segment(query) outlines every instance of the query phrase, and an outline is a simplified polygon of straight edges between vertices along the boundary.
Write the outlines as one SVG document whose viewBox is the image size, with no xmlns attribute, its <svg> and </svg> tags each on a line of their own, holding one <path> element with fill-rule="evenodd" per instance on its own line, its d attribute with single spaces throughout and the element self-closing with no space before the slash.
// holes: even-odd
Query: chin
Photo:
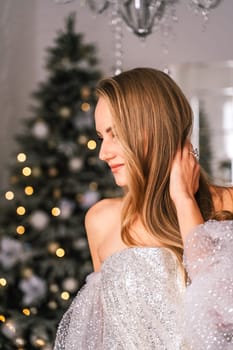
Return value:
<svg viewBox="0 0 233 350">
<path fill-rule="evenodd" d="M 121 178 L 116 176 L 114 176 L 114 179 L 117 186 L 121 187 L 125 187 L 127 186 L 127 182 L 126 179 Z"/>
</svg>

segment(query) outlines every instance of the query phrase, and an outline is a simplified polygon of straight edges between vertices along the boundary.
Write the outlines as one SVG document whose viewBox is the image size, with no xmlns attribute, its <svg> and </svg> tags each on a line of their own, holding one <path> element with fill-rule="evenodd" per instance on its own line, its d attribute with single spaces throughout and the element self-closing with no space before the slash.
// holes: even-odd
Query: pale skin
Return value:
<svg viewBox="0 0 233 350">
<path fill-rule="evenodd" d="M 178 150 L 172 166 L 170 180 L 170 195 L 176 207 L 181 234 L 184 241 L 192 228 L 204 222 L 203 218 L 195 199 L 194 195 L 198 188 L 200 166 L 192 153 L 192 146 L 188 141 L 183 149 Z M 105 199 L 95 204 L 86 214 L 85 223 L 88 240 L 93 263 L 94 271 L 99 271 L 104 260 L 115 253 L 129 247 L 121 240 L 121 212 L 124 198 L 115 198 L 113 199 Z M 107 102 L 103 97 L 99 97 L 95 112 L 95 120 L 97 133 L 102 141 L 99 158 L 107 163 L 111 169 L 117 186 L 127 187 L 127 173 L 124 160 L 124 154 L 120 143 L 114 132 L 114 125 L 112 116 Z M 214 206 L 216 210 L 229 210 L 233 211 L 233 188 L 226 192 L 224 188 L 218 188 L 218 191 L 214 186 L 210 188 L 213 198 Z M 140 239 L 140 246 L 146 246 L 159 247 L 159 243 L 147 232 L 140 221 L 138 220 L 132 228 L 132 234 L 137 240 Z"/>
</svg>

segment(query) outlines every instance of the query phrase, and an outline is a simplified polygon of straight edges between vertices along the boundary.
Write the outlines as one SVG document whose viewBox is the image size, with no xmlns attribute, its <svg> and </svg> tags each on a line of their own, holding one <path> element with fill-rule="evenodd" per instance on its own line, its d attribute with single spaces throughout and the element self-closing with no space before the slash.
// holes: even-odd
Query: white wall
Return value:
<svg viewBox="0 0 233 350">
<path fill-rule="evenodd" d="M 35 44 L 36 30 L 36 19 L 35 4 L 33 1 L 23 0 L 18 1 L 10 0 L 1 0 L 0 3 L 0 92 L 0 167 L 0 187 L 7 182 L 6 178 L 7 174 L 6 170 L 10 155 L 13 149 L 13 139 L 15 134 L 20 126 L 20 119 L 29 114 L 28 109 L 30 101 L 29 96 L 34 87 L 37 79 L 36 72 L 36 68 L 39 64 L 36 59 L 36 48 Z"/>
<path fill-rule="evenodd" d="M 1 167 L 0 180 L 0 188 L 4 186 L 6 182 L 5 164 L 13 147 L 13 136 L 19 127 L 21 118 L 30 115 L 28 108 L 31 102 L 30 93 L 35 90 L 37 81 L 45 79 L 44 65 L 46 56 L 45 48 L 52 44 L 57 31 L 64 27 L 64 18 L 73 11 L 77 11 L 77 30 L 83 33 L 86 41 L 97 45 L 100 61 L 100 67 L 106 75 L 112 74 L 115 62 L 113 49 L 114 45 L 114 35 L 109 24 L 109 15 L 105 14 L 94 16 L 84 4 L 85 0 L 78 0 L 65 4 L 56 4 L 54 0 L 0 0 L 0 103 L 1 117 L 0 140 L 0 163 Z M 222 0 L 222 4 L 210 14 L 207 28 L 203 31 L 203 18 L 199 15 L 195 15 L 188 5 L 188 0 L 181 0 L 177 9 L 178 23 L 174 23 L 172 30 L 172 37 L 165 40 L 169 52 L 164 54 L 163 45 L 164 41 L 160 32 L 156 32 L 143 41 L 139 39 L 123 26 L 123 68 L 127 69 L 136 66 L 150 66 L 162 69 L 171 65 L 175 67 L 181 63 L 223 61 L 233 59 L 233 47 L 232 43 L 233 23 L 232 19 L 233 9 L 233 0 Z M 186 90 L 185 79 L 178 74 L 177 79 Z"/>
</svg>

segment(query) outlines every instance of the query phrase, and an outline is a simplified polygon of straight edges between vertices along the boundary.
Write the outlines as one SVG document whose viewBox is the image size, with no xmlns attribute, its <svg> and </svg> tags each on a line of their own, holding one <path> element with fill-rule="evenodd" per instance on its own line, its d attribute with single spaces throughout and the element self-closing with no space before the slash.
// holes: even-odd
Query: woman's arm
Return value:
<svg viewBox="0 0 233 350">
<path fill-rule="evenodd" d="M 170 178 L 170 195 L 176 207 L 178 220 L 183 242 L 185 241 L 189 232 L 196 226 L 203 223 L 204 221 L 201 213 L 195 198 L 195 194 L 198 190 L 199 184 L 200 166 L 192 152 L 193 152 L 192 145 L 188 142 L 183 149 L 179 149 L 173 161 Z"/>
<path fill-rule="evenodd" d="M 191 282 L 187 287 L 184 298 L 185 330 L 186 339 L 191 349 L 206 350 L 204 349 L 217 350 L 222 350 L 233 349 L 233 313 L 232 309 L 233 301 L 233 277 L 232 273 L 233 267 L 233 221 L 222 221 L 210 220 L 205 223 L 194 196 L 198 188 L 200 167 L 194 156 L 192 155 L 190 145 L 187 144 L 183 150 L 179 150 L 172 164 L 170 184 L 170 194 L 176 207 L 178 220 L 184 243 L 184 264 L 189 276 Z M 215 211 L 232 210 L 232 189 L 212 187 L 211 191 L 214 203 Z"/>
</svg>

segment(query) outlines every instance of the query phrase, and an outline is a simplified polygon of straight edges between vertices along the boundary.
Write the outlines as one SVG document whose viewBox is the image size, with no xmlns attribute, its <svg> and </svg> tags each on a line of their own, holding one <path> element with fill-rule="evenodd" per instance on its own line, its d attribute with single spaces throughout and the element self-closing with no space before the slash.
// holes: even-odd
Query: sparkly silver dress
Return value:
<svg viewBox="0 0 233 350">
<path fill-rule="evenodd" d="M 184 258 L 184 263 L 191 281 L 185 290 L 178 264 L 172 253 L 164 248 L 148 248 L 136 247 L 126 249 L 114 254 L 105 260 L 100 272 L 89 275 L 85 285 L 78 294 L 63 318 L 58 328 L 54 350 L 191 350 L 233 350 L 233 221 L 210 221 L 196 227 L 189 235 L 185 243 Z"/>
<path fill-rule="evenodd" d="M 57 333 L 54 350 L 175 350 L 188 349 L 184 344 L 182 328 L 183 317 L 182 306 L 184 285 L 177 261 L 171 252 L 164 248 L 132 247 L 118 252 L 107 258 L 102 265 L 101 271 L 93 273 L 88 276 L 86 283 L 76 297 L 60 323 Z"/>
<path fill-rule="evenodd" d="M 233 350 L 233 221 L 209 221 L 204 224 L 196 227 L 189 235 L 185 243 L 184 258 L 184 263 L 190 277 L 191 281 L 186 290 L 184 301 L 185 319 L 185 334 L 191 350 Z"/>
</svg>

